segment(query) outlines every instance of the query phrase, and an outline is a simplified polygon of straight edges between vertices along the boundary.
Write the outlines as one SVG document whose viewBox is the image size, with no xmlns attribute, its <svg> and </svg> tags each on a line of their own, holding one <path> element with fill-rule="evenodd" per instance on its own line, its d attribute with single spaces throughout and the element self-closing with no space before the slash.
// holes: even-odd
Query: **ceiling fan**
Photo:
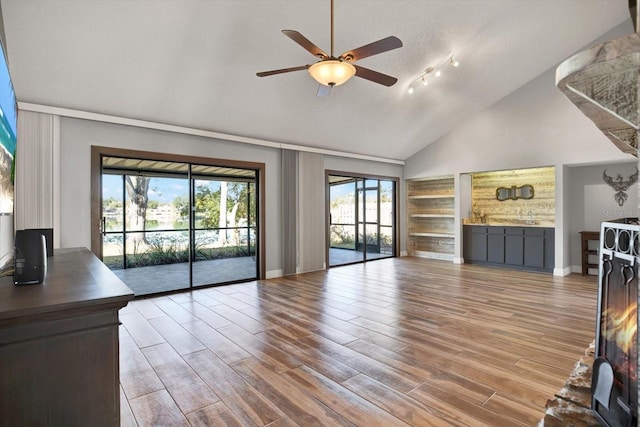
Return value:
<svg viewBox="0 0 640 427">
<path fill-rule="evenodd" d="M 318 47 L 296 30 L 281 30 L 284 34 L 321 60 L 312 64 L 256 73 L 258 77 L 263 77 L 307 69 L 309 73 L 319 84 L 317 96 L 327 96 L 333 87 L 343 84 L 355 75 L 356 76 L 389 87 L 397 82 L 397 78 L 353 64 L 355 61 L 394 49 L 402 47 L 402 41 L 393 35 L 377 41 L 343 53 L 337 57 L 334 56 L 334 0 L 331 0 L 331 46 L 330 55 Z"/>
</svg>

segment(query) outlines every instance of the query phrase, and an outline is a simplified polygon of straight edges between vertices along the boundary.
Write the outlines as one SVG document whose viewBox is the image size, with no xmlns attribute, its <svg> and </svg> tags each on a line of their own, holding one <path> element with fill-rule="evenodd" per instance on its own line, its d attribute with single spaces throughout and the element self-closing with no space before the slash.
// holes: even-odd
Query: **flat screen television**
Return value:
<svg viewBox="0 0 640 427">
<path fill-rule="evenodd" d="M 15 156 L 17 141 L 16 135 L 17 119 L 17 107 L 15 95 L 6 59 L 4 48 L 0 42 L 0 50 L 2 50 L 0 57 L 0 213 L 13 213 L 13 190 L 14 178 Z"/>
<path fill-rule="evenodd" d="M 14 237 L 13 228 L 15 162 L 17 139 L 17 104 L 3 45 L 0 42 L 0 269 L 12 262 L 13 258 L 13 241 Z"/>
</svg>

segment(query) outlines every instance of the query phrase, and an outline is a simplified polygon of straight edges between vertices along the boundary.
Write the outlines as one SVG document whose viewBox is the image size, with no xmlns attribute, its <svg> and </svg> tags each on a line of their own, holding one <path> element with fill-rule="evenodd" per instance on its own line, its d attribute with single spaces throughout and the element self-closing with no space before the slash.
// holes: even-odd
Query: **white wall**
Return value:
<svg viewBox="0 0 640 427">
<path fill-rule="evenodd" d="M 405 164 L 405 178 L 447 175 L 454 175 L 458 178 L 461 173 L 556 165 L 556 184 L 562 189 L 566 185 L 563 166 L 593 163 L 617 163 L 634 160 L 633 156 L 621 152 L 555 86 L 555 66 L 491 106 L 461 124 L 451 132 L 410 157 Z M 556 269 L 568 269 L 569 228 L 563 222 L 566 216 L 563 210 L 564 200 L 569 195 L 563 194 L 556 202 Z M 614 39 L 629 34 L 629 24 L 625 22 L 600 38 L 597 42 Z"/>
<path fill-rule="evenodd" d="M 265 203 L 266 207 L 266 263 L 267 277 L 279 276 L 282 270 L 281 223 L 281 158 L 280 149 L 252 145 L 183 134 L 74 118 L 62 117 L 60 121 L 60 223 L 60 247 L 91 247 L 90 212 L 91 207 L 90 180 L 90 153 L 92 145 L 136 150 L 265 163 L 266 185 Z M 390 176 L 402 179 L 403 166 L 370 161 L 322 155 L 326 169 L 366 174 Z M 316 223 L 306 225 L 324 231 L 324 210 L 318 215 L 308 216 Z M 321 254 L 317 260 L 305 259 L 311 265 L 322 264 L 324 260 L 324 239 L 322 239 L 322 250 L 313 252 Z M 318 200 L 314 205 L 324 206 L 325 194 L 323 190 L 312 194 Z M 324 187 L 324 176 L 320 176 L 319 187 Z M 400 221 L 404 227 L 404 217 L 401 210 Z M 309 242 L 298 242 L 302 248 Z"/>
<path fill-rule="evenodd" d="M 624 161 L 634 158 L 621 152 L 606 138 L 586 116 L 565 97 L 555 85 L 555 66 L 495 104 L 463 122 L 454 130 L 407 159 L 405 167 L 405 178 L 448 175 L 464 172 L 473 172 L 555 165 Z M 602 41 L 614 39 L 628 34 L 628 23 L 624 23 L 602 37 Z"/>
<path fill-rule="evenodd" d="M 615 191 L 603 181 L 603 171 L 607 169 L 607 175 L 615 177 L 619 173 L 625 179 L 636 172 L 637 162 L 629 163 L 603 164 L 568 168 L 569 182 L 569 188 L 567 201 L 570 214 L 569 226 L 570 244 L 570 260 L 572 271 L 577 272 L 581 271 L 581 250 L 580 231 L 600 231 L 600 222 L 614 219 L 639 216 L 638 201 L 638 183 L 634 184 L 626 191 L 628 198 L 621 207 L 613 197 Z"/>
<path fill-rule="evenodd" d="M 194 156 L 247 161 L 265 163 L 266 192 L 265 196 L 266 238 L 266 272 L 282 269 L 280 239 L 281 233 L 280 212 L 281 208 L 280 189 L 280 150 L 277 149 L 230 142 L 176 133 L 63 117 L 60 124 L 60 192 L 61 228 L 60 243 L 61 247 L 91 247 L 90 212 L 90 151 L 92 145 Z"/>
</svg>

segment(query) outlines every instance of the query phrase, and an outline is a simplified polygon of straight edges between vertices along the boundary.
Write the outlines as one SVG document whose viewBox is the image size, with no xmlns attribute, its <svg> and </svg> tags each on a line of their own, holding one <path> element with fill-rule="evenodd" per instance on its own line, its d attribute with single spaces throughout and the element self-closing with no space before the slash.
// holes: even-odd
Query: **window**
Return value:
<svg viewBox="0 0 640 427">
<path fill-rule="evenodd" d="M 94 214 L 100 215 L 96 222 L 101 224 L 97 238 L 97 251 L 103 260 L 138 296 L 233 282 L 251 280 L 261 277 L 260 248 L 259 184 L 262 168 L 224 164 L 224 161 L 201 160 L 212 163 L 197 163 L 189 161 L 125 157 L 125 153 L 111 154 L 99 153 L 99 166 L 100 203 Z"/>
<path fill-rule="evenodd" d="M 332 172 L 327 174 L 328 200 L 328 222 L 329 226 L 328 251 L 329 266 L 334 266 L 396 256 L 396 196 L 397 180 L 368 177 L 350 176 Z"/>
</svg>

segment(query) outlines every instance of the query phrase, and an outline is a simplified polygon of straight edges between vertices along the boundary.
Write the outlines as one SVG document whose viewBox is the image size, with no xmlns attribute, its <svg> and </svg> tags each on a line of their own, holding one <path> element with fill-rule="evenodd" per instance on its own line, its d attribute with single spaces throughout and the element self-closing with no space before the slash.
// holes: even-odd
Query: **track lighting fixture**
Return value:
<svg viewBox="0 0 640 427">
<path fill-rule="evenodd" d="M 450 66 L 456 68 L 460 65 L 459 61 L 455 60 L 453 55 L 451 53 L 446 60 L 442 61 L 435 66 L 426 68 L 425 71 L 410 83 L 408 89 L 408 93 L 410 94 L 414 93 L 415 89 L 419 82 L 424 86 L 427 86 L 429 83 L 429 79 L 433 77 L 440 77 L 444 72 L 444 67 Z"/>
</svg>

